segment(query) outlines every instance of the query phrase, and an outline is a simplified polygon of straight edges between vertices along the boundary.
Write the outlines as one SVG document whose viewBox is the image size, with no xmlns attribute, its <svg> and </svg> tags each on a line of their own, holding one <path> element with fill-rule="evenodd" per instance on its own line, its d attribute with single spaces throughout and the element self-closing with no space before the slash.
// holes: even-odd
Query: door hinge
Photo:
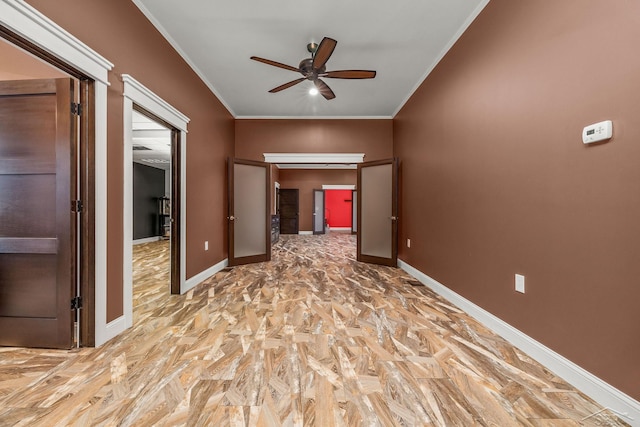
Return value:
<svg viewBox="0 0 640 427">
<path fill-rule="evenodd" d="M 75 115 L 80 116 L 82 113 L 82 105 L 78 103 L 73 103 L 72 101 L 71 106 L 71 113 Z"/>
<path fill-rule="evenodd" d="M 75 200 L 71 201 L 71 211 L 74 213 L 79 213 L 83 211 L 83 204 L 81 200 Z"/>
<path fill-rule="evenodd" d="M 71 299 L 71 309 L 73 310 L 77 310 L 82 308 L 82 298 L 78 296 L 77 296 Z"/>
</svg>

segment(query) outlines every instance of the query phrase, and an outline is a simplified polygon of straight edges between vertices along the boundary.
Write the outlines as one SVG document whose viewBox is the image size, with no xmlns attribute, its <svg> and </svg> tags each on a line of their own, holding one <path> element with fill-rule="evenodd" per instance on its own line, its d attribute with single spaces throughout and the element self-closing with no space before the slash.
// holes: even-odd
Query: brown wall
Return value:
<svg viewBox="0 0 640 427">
<path fill-rule="evenodd" d="M 637 223 L 640 216 L 640 57 L 638 53 L 640 2 L 610 2 L 577 0 L 534 2 L 492 1 L 394 119 L 395 154 L 402 159 L 402 187 L 400 258 L 634 398 L 640 400 L 640 312 L 637 307 L 640 300 L 640 228 Z M 609 118 L 614 122 L 614 138 L 608 142 L 586 147 L 580 139 L 583 126 Z M 526 276 L 526 295 L 514 292 L 514 273 Z M 410 250 L 404 243 L 411 238 Z"/>
<path fill-rule="evenodd" d="M 289 169 L 281 169 L 279 172 L 279 181 L 282 189 L 299 189 L 299 231 L 312 231 L 313 193 L 313 189 L 322 189 L 322 184 L 333 185 L 356 185 L 357 177 L 357 171 L 352 169 L 327 170 L 307 169 L 309 170 Z"/>
<path fill-rule="evenodd" d="M 123 314 L 122 282 L 123 172 L 123 84 L 120 78 L 121 74 L 129 74 L 191 119 L 188 125 L 186 171 L 187 195 L 186 277 L 191 277 L 226 258 L 226 220 L 225 159 L 233 153 L 234 119 L 198 77 L 170 46 L 130 0 L 92 1 L 90 6 L 79 0 L 28 0 L 30 4 L 116 65 L 109 76 L 110 86 L 108 92 L 108 146 L 107 150 L 108 182 L 107 201 L 108 205 L 107 320 L 111 321 Z M 204 251 L 204 240 L 210 240 L 209 252 Z"/>
<path fill-rule="evenodd" d="M 390 158 L 393 153 L 393 127 L 392 120 L 274 120 L 268 119 L 260 120 L 236 120 L 235 129 L 235 157 L 253 160 L 264 161 L 263 153 L 365 153 L 365 161 L 369 161 Z"/>
</svg>

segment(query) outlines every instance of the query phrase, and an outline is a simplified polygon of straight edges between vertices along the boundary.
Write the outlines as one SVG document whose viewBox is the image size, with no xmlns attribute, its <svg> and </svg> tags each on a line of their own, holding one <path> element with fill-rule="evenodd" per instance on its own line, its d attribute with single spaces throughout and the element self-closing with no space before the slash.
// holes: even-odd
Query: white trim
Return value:
<svg viewBox="0 0 640 427">
<path fill-rule="evenodd" d="M 238 120 L 392 120 L 394 116 L 234 116 Z M 138 0 L 132 0 L 135 2 Z"/>
<path fill-rule="evenodd" d="M 110 322 L 107 326 L 107 278 L 107 163 L 107 98 L 108 74 L 114 65 L 22 0 L 2 0 L 0 4 L 0 24 L 20 36 L 87 75 L 94 80 L 95 110 L 95 241 L 95 343 L 98 347 L 120 331 L 118 322 Z"/>
<path fill-rule="evenodd" d="M 95 90 L 95 167 L 94 171 L 95 177 L 95 227 L 94 231 L 95 249 L 95 301 L 94 305 L 95 311 L 95 345 L 100 346 L 112 337 L 112 332 L 107 323 L 107 213 L 108 206 L 107 199 L 107 119 L 108 115 L 107 102 L 107 96 L 108 90 L 106 85 L 96 82 L 94 86 Z M 118 333 L 124 331 L 123 327 Z"/>
<path fill-rule="evenodd" d="M 151 237 L 133 240 L 131 244 L 136 245 L 148 243 L 159 241 L 161 240 L 161 237 L 159 236 L 155 236 Z"/>
<path fill-rule="evenodd" d="M 101 344 L 103 344 L 115 337 L 121 333 L 126 329 L 126 319 L 124 315 L 123 315 L 105 325 L 102 334 L 102 340 Z"/>
<path fill-rule="evenodd" d="M 322 189 L 325 190 L 355 190 L 357 186 L 353 185 L 322 185 Z"/>
<path fill-rule="evenodd" d="M 186 284 L 185 291 L 188 291 L 225 268 L 228 266 L 228 259 L 224 259 L 224 260 L 211 267 L 193 276 L 187 280 Z"/>
<path fill-rule="evenodd" d="M 45 50 L 51 53 L 102 84 L 109 85 L 108 78 L 108 72 L 113 68 L 113 64 L 93 50 L 34 8 L 21 0 L 2 0 L 0 4 L 0 24 Z"/>
<path fill-rule="evenodd" d="M 352 230 L 352 228 L 350 227 L 335 227 L 331 226 L 330 229 L 330 231 L 347 231 L 351 232 Z"/>
<path fill-rule="evenodd" d="M 299 231 L 298 235 L 313 235 L 313 231 Z"/>
<path fill-rule="evenodd" d="M 190 119 L 135 79 L 130 75 L 126 74 L 122 74 L 122 80 L 124 84 L 124 95 L 134 101 L 138 105 L 166 121 L 177 128 L 182 132 L 187 132 L 187 125 Z"/>
<path fill-rule="evenodd" d="M 264 161 L 268 163 L 283 163 L 306 164 L 311 164 L 320 163 L 324 164 L 329 163 L 344 163 L 348 164 L 357 163 L 362 163 L 365 155 L 364 153 L 263 153 Z"/>
<path fill-rule="evenodd" d="M 357 169 L 357 164 L 328 163 L 322 164 L 307 164 L 309 163 L 301 164 L 278 163 L 274 165 L 279 169 L 317 169 L 326 170 L 345 169 L 349 169 L 353 170 Z"/>
<path fill-rule="evenodd" d="M 461 36 L 467 29 L 484 8 L 488 4 L 490 0 L 482 0 L 473 12 L 469 15 L 465 21 L 443 48 L 427 69 L 423 75 L 409 92 L 403 101 L 399 105 L 391 117 L 395 118 L 397 114 L 401 111 L 404 106 L 420 87 L 442 59 L 449 51 Z"/>
<path fill-rule="evenodd" d="M 123 303 L 126 326 L 130 328 L 133 324 L 132 256 L 133 195 L 132 176 L 133 178 L 132 139 L 133 135 L 132 124 L 133 107 L 134 103 L 160 118 L 179 130 L 181 138 L 181 163 L 180 167 L 181 173 L 180 179 L 181 185 L 180 214 L 180 234 L 182 238 L 180 242 L 180 293 L 186 292 L 186 174 L 186 145 L 187 125 L 190 119 L 147 88 L 131 76 L 123 73 L 122 80 L 124 84 L 123 103 L 123 151 L 123 172 L 124 176 L 123 203 Z"/>
<path fill-rule="evenodd" d="M 534 359 L 603 406 L 613 411 L 631 425 L 640 426 L 640 403 L 537 341 L 490 313 L 403 261 L 398 259 L 398 266 L 438 294 L 444 297 L 490 329 L 501 336 Z"/>
</svg>

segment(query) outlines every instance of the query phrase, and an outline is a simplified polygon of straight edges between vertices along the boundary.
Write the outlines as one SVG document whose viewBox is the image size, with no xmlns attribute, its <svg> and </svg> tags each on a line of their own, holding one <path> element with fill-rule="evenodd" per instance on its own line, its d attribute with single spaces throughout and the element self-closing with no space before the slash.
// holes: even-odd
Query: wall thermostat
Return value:
<svg viewBox="0 0 640 427">
<path fill-rule="evenodd" d="M 587 126 L 583 130 L 582 135 L 582 139 L 584 144 L 588 144 L 612 138 L 612 120 L 607 120 Z"/>
</svg>

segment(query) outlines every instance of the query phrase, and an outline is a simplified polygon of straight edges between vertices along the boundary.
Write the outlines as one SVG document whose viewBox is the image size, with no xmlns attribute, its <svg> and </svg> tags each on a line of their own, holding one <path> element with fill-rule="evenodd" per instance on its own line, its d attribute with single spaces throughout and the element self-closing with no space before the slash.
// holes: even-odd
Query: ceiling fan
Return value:
<svg viewBox="0 0 640 427">
<path fill-rule="evenodd" d="M 335 98 L 335 94 L 331 89 L 321 78 L 360 79 L 368 79 L 376 77 L 376 71 L 360 70 L 348 70 L 326 71 L 326 64 L 333 52 L 338 42 L 332 38 L 324 37 L 319 45 L 316 43 L 309 43 L 306 48 L 311 54 L 311 58 L 307 58 L 302 60 L 297 68 L 271 60 L 253 56 L 250 59 L 270 65 L 292 71 L 298 72 L 304 76 L 269 90 L 270 93 L 276 93 L 300 83 L 305 80 L 309 80 L 313 82 L 319 92 L 325 99 L 330 100 Z"/>
</svg>

